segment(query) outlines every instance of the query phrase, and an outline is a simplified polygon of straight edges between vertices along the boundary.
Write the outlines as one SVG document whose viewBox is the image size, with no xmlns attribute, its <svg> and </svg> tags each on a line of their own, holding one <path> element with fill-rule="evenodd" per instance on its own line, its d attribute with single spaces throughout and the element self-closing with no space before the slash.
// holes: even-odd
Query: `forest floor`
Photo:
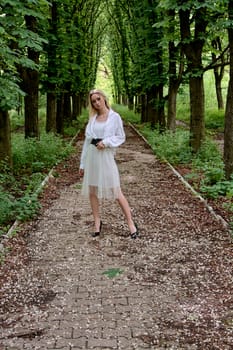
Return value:
<svg viewBox="0 0 233 350">
<path fill-rule="evenodd" d="M 126 125 L 127 142 L 118 149 L 116 157 L 121 176 L 122 189 L 129 201 L 135 219 L 140 229 L 140 238 L 132 240 L 120 209 L 116 203 L 102 202 L 103 233 L 100 238 L 94 239 L 89 235 L 94 225 L 89 205 L 80 195 L 81 181 L 78 175 L 79 158 L 83 139 L 77 140 L 77 153 L 68 160 L 57 166 L 41 198 L 42 208 L 39 218 L 21 226 L 18 234 L 5 243 L 9 251 L 0 269 L 0 350 L 46 349 L 113 349 L 136 350 L 146 349 L 229 350 L 233 348 L 233 251 L 230 233 L 208 209 L 203 201 L 198 198 L 184 185 L 167 164 L 159 161 L 145 142 L 130 127 Z M 228 219 L 228 213 L 219 207 L 218 213 Z"/>
</svg>

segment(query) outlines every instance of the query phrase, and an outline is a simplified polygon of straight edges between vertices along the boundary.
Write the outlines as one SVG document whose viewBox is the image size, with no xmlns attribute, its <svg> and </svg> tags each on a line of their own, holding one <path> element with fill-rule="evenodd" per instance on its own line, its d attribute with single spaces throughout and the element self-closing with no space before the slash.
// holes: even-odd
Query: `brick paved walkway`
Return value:
<svg viewBox="0 0 233 350">
<path fill-rule="evenodd" d="M 120 148 L 117 156 L 122 176 L 122 186 L 133 208 L 133 212 L 142 230 L 141 240 L 131 241 L 121 212 L 117 205 L 106 202 L 102 203 L 103 235 L 100 239 L 92 239 L 89 234 L 92 229 L 92 217 L 89 204 L 80 197 L 80 183 L 64 188 L 59 199 L 54 200 L 52 205 L 38 221 L 36 227 L 31 233 L 29 243 L 32 261 L 27 268 L 22 271 L 19 279 L 22 294 L 26 294 L 29 282 L 35 285 L 34 300 L 30 300 L 20 312 L 5 315 L 5 321 L 9 320 L 9 326 L 1 329 L 0 349 L 9 350 L 38 349 L 42 350 L 101 349 L 138 349 L 203 349 L 193 344 L 180 346 L 176 328 L 159 329 L 157 320 L 163 317 L 172 317 L 174 322 L 178 320 L 179 304 L 175 310 L 173 305 L 177 298 L 178 280 L 174 269 L 181 269 L 184 251 L 177 250 L 171 240 L 168 244 L 162 239 L 166 234 L 164 221 L 172 229 L 173 215 L 180 216 L 181 229 L 186 228 L 186 232 L 195 231 L 195 235 L 202 230 L 205 224 L 193 227 L 190 220 L 186 223 L 185 218 L 189 204 L 193 210 L 197 201 L 191 194 L 184 203 L 175 204 L 170 196 L 163 191 L 163 182 L 166 187 L 167 175 L 162 174 L 157 161 L 142 141 L 138 141 L 138 148 L 132 143 L 133 133 L 127 128 L 127 144 Z M 169 262 L 169 255 L 176 256 L 176 263 L 168 278 L 168 284 L 165 278 L 166 272 L 162 267 L 163 261 Z M 166 170 L 171 178 L 175 191 L 184 188 L 170 170 Z M 154 199 L 158 207 L 157 212 L 147 200 L 148 191 L 155 193 Z M 144 216 L 146 217 L 151 236 L 149 240 L 144 227 Z M 147 180 L 147 188 L 137 187 L 144 175 Z M 153 279 L 149 267 L 151 259 L 157 277 Z M 203 206 L 203 215 L 208 217 L 208 223 L 213 219 Z M 146 265 L 141 265 L 143 260 L 148 261 L 148 275 Z M 194 249 L 199 244 L 205 244 L 201 241 L 193 243 Z M 159 203 L 163 196 L 163 208 Z M 172 232 L 166 232 L 172 238 Z M 184 239 L 182 244 L 188 243 Z M 159 229 L 161 236 L 157 235 Z M 140 202 L 140 212 L 138 207 Z"/>
</svg>

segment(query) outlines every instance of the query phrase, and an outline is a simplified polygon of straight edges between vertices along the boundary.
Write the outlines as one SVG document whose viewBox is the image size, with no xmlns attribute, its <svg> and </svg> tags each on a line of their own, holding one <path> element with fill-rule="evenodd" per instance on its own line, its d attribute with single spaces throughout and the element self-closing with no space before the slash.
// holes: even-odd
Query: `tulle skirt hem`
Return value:
<svg viewBox="0 0 233 350">
<path fill-rule="evenodd" d="M 84 175 L 81 194 L 86 197 L 90 197 L 90 194 L 94 194 L 100 199 L 117 199 L 121 191 L 120 185 L 120 181 L 118 168 L 114 158 L 115 153 L 114 149 L 108 148 L 102 150 L 98 150 L 94 145 L 90 145 L 87 152 L 86 164 L 85 165 Z"/>
<path fill-rule="evenodd" d="M 115 200 L 115 199 L 119 198 L 119 197 L 121 190 L 120 188 L 108 188 L 110 189 L 105 188 L 101 188 L 94 186 L 89 186 L 89 188 L 87 189 L 82 188 L 81 195 L 85 197 L 89 197 L 92 194 L 96 195 L 99 199 Z"/>
</svg>

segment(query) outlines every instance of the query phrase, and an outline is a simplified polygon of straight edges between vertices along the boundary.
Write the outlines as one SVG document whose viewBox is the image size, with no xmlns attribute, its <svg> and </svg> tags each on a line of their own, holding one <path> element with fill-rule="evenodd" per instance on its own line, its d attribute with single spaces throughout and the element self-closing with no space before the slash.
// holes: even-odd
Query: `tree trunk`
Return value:
<svg viewBox="0 0 233 350">
<path fill-rule="evenodd" d="M 59 97 L 58 99 L 57 97 L 57 120 L 56 118 L 57 132 L 59 134 L 63 134 L 64 130 L 64 95 L 62 92 Z"/>
<path fill-rule="evenodd" d="M 24 86 L 26 86 L 25 91 L 27 95 L 26 95 L 24 99 L 25 127 L 25 138 L 32 137 L 33 137 L 39 138 L 39 134 L 38 111 L 38 101 L 39 97 L 38 88 L 38 72 L 30 70 L 30 73 L 28 68 L 26 74 L 27 78 L 24 81 Z"/>
<path fill-rule="evenodd" d="M 57 108 L 56 101 L 56 94 L 52 92 L 48 92 L 47 95 L 47 99 L 46 122 L 46 131 L 47 133 L 52 132 L 56 133 L 56 106 Z"/>
<path fill-rule="evenodd" d="M 147 95 L 147 113 L 148 121 L 150 121 L 152 129 L 153 128 L 155 128 L 156 124 L 160 123 L 159 122 L 158 107 L 159 96 L 158 95 L 158 87 L 154 86 L 152 86 L 148 92 Z"/>
<path fill-rule="evenodd" d="M 163 96 L 163 84 L 160 84 L 158 94 L 159 100 L 158 107 L 158 111 L 159 129 L 160 133 L 163 133 L 166 129 L 166 123 L 165 114 L 164 110 L 165 100 Z"/>
<path fill-rule="evenodd" d="M 141 106 L 141 123 L 143 123 L 148 121 L 147 114 L 147 101 L 146 103 L 147 99 L 146 94 L 142 94 L 141 96 L 140 94 Z"/>
<path fill-rule="evenodd" d="M 171 83 L 169 84 L 168 99 L 167 126 L 167 128 L 172 131 L 175 131 L 176 127 L 176 114 L 177 96 L 177 90 L 176 85 L 172 85 Z"/>
<path fill-rule="evenodd" d="M 167 128 L 175 133 L 176 125 L 176 117 L 177 95 L 178 91 L 181 81 L 184 68 L 183 58 L 184 54 L 181 49 L 179 56 L 178 53 L 178 49 L 173 41 L 169 41 L 169 79 L 168 96 L 168 100 L 167 123 Z M 175 11 L 171 10 L 169 13 L 172 23 L 174 23 Z M 173 24 L 171 24 L 170 29 L 170 34 L 174 33 L 175 29 Z M 177 75 L 177 64 L 179 64 L 179 71 Z M 178 63 L 178 56 L 180 58 Z"/>
<path fill-rule="evenodd" d="M 229 82 L 227 98 L 225 116 L 224 140 L 224 154 L 225 174 L 227 179 L 230 179 L 231 175 L 233 172 L 233 75 L 231 72 L 230 82 Z"/>
<path fill-rule="evenodd" d="M 190 109 L 191 113 L 190 120 L 190 143 L 192 150 L 196 153 L 200 148 L 205 137 L 205 133 L 204 112 L 204 89 L 203 76 L 199 77 L 191 77 L 189 82 L 190 92 Z"/>
<path fill-rule="evenodd" d="M 72 120 L 78 119 L 76 118 L 81 115 L 81 111 L 82 107 L 81 106 L 80 95 L 78 94 L 73 94 L 72 97 Z"/>
<path fill-rule="evenodd" d="M 136 113 L 140 113 L 141 111 L 141 109 L 140 98 L 138 94 L 135 95 L 134 104 L 134 112 Z"/>
<path fill-rule="evenodd" d="M 215 85 L 217 101 L 218 105 L 218 109 L 224 109 L 224 105 L 222 93 L 221 83 L 224 76 L 224 72 L 225 60 L 224 55 L 221 55 L 221 61 L 222 65 L 219 67 L 215 67 L 214 69 Z M 217 37 L 216 39 L 212 41 L 212 45 L 214 48 L 215 49 L 220 51 L 221 52 L 222 52 L 222 48 L 221 41 L 220 37 Z M 214 64 L 216 61 L 216 55 L 213 51 L 212 56 L 212 60 Z"/>
<path fill-rule="evenodd" d="M 79 93 L 79 114 L 77 115 L 81 115 L 82 111 L 82 108 L 87 108 L 87 100 L 82 93 Z"/>
<path fill-rule="evenodd" d="M 216 94 L 217 98 L 218 108 L 219 110 L 224 109 L 224 105 L 222 93 L 221 83 L 222 79 L 221 75 L 219 75 L 217 69 L 214 69 L 215 83 Z"/>
<path fill-rule="evenodd" d="M 123 94 L 125 95 L 122 95 L 122 101 L 123 105 L 127 106 L 128 104 L 128 99 L 127 95 Z"/>
<path fill-rule="evenodd" d="M 230 77 L 227 96 L 225 116 L 224 142 L 224 155 L 225 171 L 226 179 L 230 179 L 233 172 L 233 31 L 232 27 L 228 27 L 228 35 L 230 50 Z M 229 1 L 228 6 L 229 20 L 233 21 L 233 1 Z"/>
<path fill-rule="evenodd" d="M 129 95 L 128 102 L 128 106 L 129 110 L 134 110 L 134 97 L 131 95 Z"/>
<path fill-rule="evenodd" d="M 10 124 L 10 120 L 9 116 L 8 111 L 6 111 L 0 110 L 0 161 L 6 161 L 11 167 L 12 163 L 11 144 L 11 139 Z"/>
<path fill-rule="evenodd" d="M 37 70 L 27 68 L 23 70 L 23 86 L 26 93 L 25 100 L 24 98 L 25 104 L 24 108 L 25 116 L 25 137 L 34 137 L 39 138 L 38 108 L 40 106 L 38 105 L 39 97 L 39 75 Z M 25 16 L 26 25 L 29 30 L 36 32 L 37 30 L 37 22 L 35 17 L 29 16 Z M 39 52 L 33 50 L 28 47 L 28 58 L 37 64 L 39 64 Z"/>
<path fill-rule="evenodd" d="M 71 101 L 71 97 L 69 92 L 65 93 L 64 94 L 64 118 L 68 123 L 69 124 L 71 123 L 72 119 L 72 112 Z"/>
<path fill-rule="evenodd" d="M 55 81 L 57 77 L 56 57 L 57 51 L 57 41 L 56 37 L 57 33 L 57 24 L 58 20 L 57 5 L 56 1 L 51 1 L 51 9 L 50 7 L 51 15 L 49 31 L 49 42 L 47 48 L 48 63 L 47 72 L 47 99 L 46 122 L 46 132 L 52 132 L 56 133 L 57 129 L 56 122 L 57 104 L 56 97 L 57 99 L 56 92 L 56 85 Z"/>
<path fill-rule="evenodd" d="M 202 60 L 202 53 L 204 42 L 203 37 L 206 31 L 207 21 L 206 8 L 201 8 L 195 12 L 195 35 L 192 39 L 192 32 L 190 22 L 190 10 L 179 10 L 180 24 L 180 30 L 184 52 L 187 58 L 188 64 L 188 71 L 190 76 L 189 80 L 190 100 L 190 109 L 191 113 L 190 120 L 190 145 L 194 153 L 197 153 L 201 146 L 205 138 L 205 128 L 204 97 L 203 71 Z"/>
</svg>

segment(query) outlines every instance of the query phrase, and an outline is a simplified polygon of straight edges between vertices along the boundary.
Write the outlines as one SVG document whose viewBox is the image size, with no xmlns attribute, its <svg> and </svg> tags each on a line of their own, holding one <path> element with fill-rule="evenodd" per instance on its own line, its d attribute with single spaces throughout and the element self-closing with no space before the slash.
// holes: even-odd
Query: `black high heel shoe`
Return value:
<svg viewBox="0 0 233 350">
<path fill-rule="evenodd" d="M 99 231 L 91 233 L 91 236 L 94 237 L 98 237 L 100 235 L 102 227 L 102 221 L 100 221 L 100 224 Z"/>
<path fill-rule="evenodd" d="M 131 232 L 131 237 L 132 239 L 136 239 L 139 235 L 139 232 L 137 224 L 136 223 L 134 224 L 136 228 L 136 231 L 132 233 Z"/>
</svg>

